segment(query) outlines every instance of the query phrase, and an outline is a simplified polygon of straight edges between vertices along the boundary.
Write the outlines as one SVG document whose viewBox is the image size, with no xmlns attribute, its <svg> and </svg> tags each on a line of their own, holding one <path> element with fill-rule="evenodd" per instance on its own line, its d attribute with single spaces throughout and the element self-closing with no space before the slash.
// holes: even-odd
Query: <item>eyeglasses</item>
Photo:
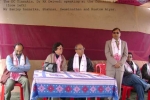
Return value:
<svg viewBox="0 0 150 100">
<path fill-rule="evenodd" d="M 128 58 L 132 58 L 132 56 L 128 56 Z"/>
<path fill-rule="evenodd" d="M 57 50 L 63 50 L 63 48 L 57 48 Z"/>
<path fill-rule="evenodd" d="M 76 48 L 78 49 L 74 49 L 77 50 L 85 50 L 85 48 Z"/>
<path fill-rule="evenodd" d="M 119 34 L 121 32 L 113 32 L 113 34 Z"/>
</svg>

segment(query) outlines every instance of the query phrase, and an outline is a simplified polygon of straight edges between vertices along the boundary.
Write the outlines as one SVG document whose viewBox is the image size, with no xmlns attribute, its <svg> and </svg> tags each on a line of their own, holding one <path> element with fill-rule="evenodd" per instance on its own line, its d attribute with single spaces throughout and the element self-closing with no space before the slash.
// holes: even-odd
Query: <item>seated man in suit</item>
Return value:
<svg viewBox="0 0 150 100">
<path fill-rule="evenodd" d="M 76 54 L 70 59 L 69 58 L 68 65 L 68 69 L 66 70 L 71 71 L 78 71 L 81 72 L 79 71 L 84 72 L 93 72 L 94 71 L 91 60 L 86 56 L 85 57 L 84 50 L 85 49 L 82 44 L 78 44 L 75 46 L 75 50 Z"/>
<path fill-rule="evenodd" d="M 4 74 L 2 76 L 1 83 L 5 84 L 5 99 L 3 100 L 10 100 L 11 96 L 11 92 L 14 88 L 15 81 L 16 82 L 18 82 L 22 84 L 24 95 L 24 100 L 29 100 L 30 98 L 30 89 L 29 80 L 28 80 L 26 72 L 29 71 L 30 67 L 30 64 L 28 59 L 27 56 L 24 55 L 23 52 L 24 47 L 23 46 L 21 43 L 17 43 L 14 47 L 14 49 L 13 53 L 7 56 L 6 61 L 6 67 L 4 71 Z M 6 73 L 8 74 L 5 74 Z"/>
<path fill-rule="evenodd" d="M 134 63 L 132 59 L 133 57 L 132 53 L 130 52 L 129 51 L 127 60 L 124 66 L 125 68 L 125 70 L 122 83 L 123 85 L 132 86 L 133 86 L 137 93 L 138 99 L 139 100 L 145 100 L 144 97 L 144 91 L 146 91 L 150 88 L 150 84 L 149 84 L 142 79 L 140 70 L 137 64 Z"/>
<path fill-rule="evenodd" d="M 149 54 L 148 61 L 148 62 L 142 66 L 142 71 L 141 69 L 142 74 L 142 78 L 146 80 L 149 84 L 150 82 L 150 56 Z"/>
<path fill-rule="evenodd" d="M 94 71 L 91 60 L 86 56 L 85 57 L 84 50 L 85 49 L 82 44 L 78 44 L 75 46 L 75 50 L 76 54 L 70 59 L 69 58 L 68 65 L 68 70 L 67 68 L 68 71 L 83 72 L 93 72 Z M 84 100 L 87 98 L 75 98 L 75 100 Z M 93 97 L 92 100 L 94 99 Z"/>
</svg>

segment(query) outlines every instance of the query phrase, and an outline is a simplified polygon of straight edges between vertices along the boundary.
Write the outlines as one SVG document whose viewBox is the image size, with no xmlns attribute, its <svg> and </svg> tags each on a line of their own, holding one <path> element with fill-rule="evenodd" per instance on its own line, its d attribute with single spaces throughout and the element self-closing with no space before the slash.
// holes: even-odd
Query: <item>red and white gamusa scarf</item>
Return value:
<svg viewBox="0 0 150 100">
<path fill-rule="evenodd" d="M 86 72 L 87 70 L 87 63 L 85 54 L 83 54 L 81 60 L 80 66 L 80 70 L 78 71 L 82 72 Z M 79 69 L 79 55 L 77 53 L 74 55 L 73 64 L 73 69 Z"/>
<path fill-rule="evenodd" d="M 130 66 L 126 61 L 125 64 L 126 65 L 124 65 L 126 70 L 129 72 L 136 74 L 137 68 L 136 64 L 132 61 L 133 63 L 134 73 Z"/>
<path fill-rule="evenodd" d="M 18 67 L 18 65 L 23 65 L 21 66 L 25 65 L 25 58 L 23 54 L 22 54 L 20 58 L 20 62 L 19 64 L 19 60 L 16 55 L 14 51 L 13 54 L 13 63 L 15 67 Z M 24 72 L 20 73 L 16 72 L 11 72 L 10 75 L 10 79 L 17 81 L 19 80 L 17 79 L 19 79 L 21 75 L 25 75 L 25 73 Z"/>
<path fill-rule="evenodd" d="M 60 72 L 61 71 L 61 67 L 60 69 L 62 60 L 61 54 L 58 58 L 58 60 L 55 55 L 55 61 L 57 65 L 57 72 Z"/>
<path fill-rule="evenodd" d="M 119 44 L 119 49 L 117 46 L 116 41 L 113 37 L 111 43 L 113 54 L 113 56 L 115 60 L 120 61 L 121 57 L 121 40 L 120 39 L 118 40 Z"/>
</svg>

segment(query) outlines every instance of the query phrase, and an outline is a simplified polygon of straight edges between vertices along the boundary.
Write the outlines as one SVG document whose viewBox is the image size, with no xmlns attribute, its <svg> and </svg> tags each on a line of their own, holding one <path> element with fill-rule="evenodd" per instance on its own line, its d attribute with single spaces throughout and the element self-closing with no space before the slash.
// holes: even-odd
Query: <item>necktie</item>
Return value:
<svg viewBox="0 0 150 100">
<path fill-rule="evenodd" d="M 119 49 L 119 41 L 116 41 L 117 48 Z"/>
</svg>

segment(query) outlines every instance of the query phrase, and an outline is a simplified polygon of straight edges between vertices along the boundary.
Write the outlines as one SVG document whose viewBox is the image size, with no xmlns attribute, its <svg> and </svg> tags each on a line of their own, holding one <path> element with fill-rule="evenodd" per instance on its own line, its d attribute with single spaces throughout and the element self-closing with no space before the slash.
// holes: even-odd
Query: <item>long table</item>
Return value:
<svg viewBox="0 0 150 100">
<path fill-rule="evenodd" d="M 116 81 L 115 79 L 107 76 L 88 72 L 62 72 L 52 73 L 40 70 L 35 70 L 33 75 L 33 79 L 31 91 L 31 95 L 30 100 L 37 100 L 37 98 L 50 97 L 70 97 L 74 98 L 89 97 L 112 97 L 113 99 L 114 100 L 118 100 L 118 91 Z"/>
</svg>

